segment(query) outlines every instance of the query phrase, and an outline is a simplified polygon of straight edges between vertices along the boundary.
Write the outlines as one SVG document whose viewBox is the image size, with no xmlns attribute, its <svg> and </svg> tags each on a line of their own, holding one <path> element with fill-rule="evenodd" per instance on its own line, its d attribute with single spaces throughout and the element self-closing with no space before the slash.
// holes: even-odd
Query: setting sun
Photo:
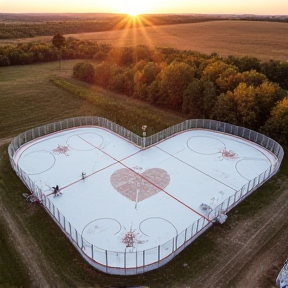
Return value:
<svg viewBox="0 0 288 288">
<path fill-rule="evenodd" d="M 127 0 L 125 1 L 121 1 L 121 5 L 119 2 L 118 9 L 119 11 L 127 14 L 131 16 L 135 16 L 149 12 L 149 8 L 147 4 L 147 2 L 143 2 L 131 1 Z"/>
<path fill-rule="evenodd" d="M 141 10 L 140 12 L 138 8 L 137 10 L 137 6 L 135 10 L 135 7 L 131 7 L 131 8 L 124 11 L 123 12 L 127 13 L 129 15 L 134 17 L 142 13 L 141 12 Z"/>
</svg>

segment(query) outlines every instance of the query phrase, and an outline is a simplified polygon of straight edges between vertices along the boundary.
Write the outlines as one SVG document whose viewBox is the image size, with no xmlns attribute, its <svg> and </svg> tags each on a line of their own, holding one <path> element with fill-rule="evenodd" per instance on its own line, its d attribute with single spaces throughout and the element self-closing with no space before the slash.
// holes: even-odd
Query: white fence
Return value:
<svg viewBox="0 0 288 288">
<path fill-rule="evenodd" d="M 276 279 L 276 286 L 279 288 L 287 287 L 288 279 L 288 260 L 287 258 L 283 266 Z"/>
<path fill-rule="evenodd" d="M 8 148 L 11 165 L 23 182 L 28 188 L 40 201 L 69 239 L 82 255 L 91 265 L 100 270 L 109 274 L 130 275 L 143 273 L 157 268 L 166 264 L 212 225 L 212 223 L 220 213 L 226 213 L 239 203 L 271 177 L 278 171 L 284 155 L 283 148 L 274 140 L 254 131 L 241 127 L 213 120 L 201 119 L 188 120 L 168 128 L 151 136 L 143 138 L 112 122 L 104 118 L 91 116 L 92 117 L 82 117 L 72 118 L 38 127 L 25 132 L 14 138 Z M 65 217 L 41 191 L 41 189 L 32 182 L 28 175 L 18 167 L 14 161 L 15 152 L 23 145 L 32 140 L 42 136 L 74 127 L 86 126 L 88 125 L 102 127 L 112 131 L 141 147 L 148 147 L 171 136 L 186 130 L 193 129 L 205 129 L 222 132 L 240 137 L 261 145 L 274 154 L 278 159 L 277 163 L 273 166 L 271 165 L 267 170 L 250 181 L 233 195 L 223 201 L 223 202 L 210 212 L 208 218 L 201 217 L 178 235 L 162 245 L 143 251 L 137 251 L 127 248 L 126 252 L 121 252 L 104 250 L 88 242 L 82 236 L 69 222 Z"/>
</svg>

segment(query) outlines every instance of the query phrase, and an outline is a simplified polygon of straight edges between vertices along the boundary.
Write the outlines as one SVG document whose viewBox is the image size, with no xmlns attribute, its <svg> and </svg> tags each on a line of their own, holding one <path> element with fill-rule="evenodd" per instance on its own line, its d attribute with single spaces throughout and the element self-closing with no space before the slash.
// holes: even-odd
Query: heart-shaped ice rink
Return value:
<svg viewBox="0 0 288 288">
<path fill-rule="evenodd" d="M 194 129 L 185 131 L 144 149 L 108 130 L 98 127 L 79 127 L 69 130 L 65 130 L 35 139 L 22 146 L 14 155 L 14 161 L 41 190 L 46 197 L 42 201 L 51 201 L 46 206 L 69 235 L 80 245 L 83 252 L 90 258 L 101 264 L 113 267 L 122 267 L 122 259 L 118 258 L 119 254 L 125 252 L 145 251 L 139 259 L 137 265 L 141 266 L 144 256 L 146 265 L 156 262 L 160 256 L 152 256 L 161 254 L 161 259 L 171 254 L 179 246 L 175 241 L 183 244 L 189 235 L 194 235 L 201 228 L 213 220 L 209 212 L 233 196 L 236 202 L 235 193 L 248 185 L 256 177 L 277 163 L 275 155 L 259 145 L 238 137 L 214 131 Z M 53 189 L 57 184 L 62 194 L 58 197 L 54 196 Z M 135 267 L 134 259 L 130 261 L 125 260 L 125 267 Z M 205 210 L 201 204 L 210 208 Z M 107 254 L 115 253 L 115 257 Z"/>
</svg>

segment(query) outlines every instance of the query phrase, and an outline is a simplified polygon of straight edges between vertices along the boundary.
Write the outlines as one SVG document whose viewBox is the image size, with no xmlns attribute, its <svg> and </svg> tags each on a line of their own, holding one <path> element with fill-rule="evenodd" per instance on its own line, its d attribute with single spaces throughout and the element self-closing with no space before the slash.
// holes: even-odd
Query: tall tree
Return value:
<svg viewBox="0 0 288 288">
<path fill-rule="evenodd" d="M 218 96 L 218 97 L 212 112 L 212 119 L 225 122 L 236 125 L 240 124 L 237 121 L 237 104 L 235 100 L 233 92 L 229 91 L 227 93 L 223 93 Z"/>
<path fill-rule="evenodd" d="M 288 144 L 288 124 L 287 126 L 288 120 L 288 97 L 285 97 L 283 100 L 278 102 L 271 112 L 271 117 L 268 119 L 263 127 L 261 127 L 261 131 L 276 140 L 282 143 Z"/>
<path fill-rule="evenodd" d="M 189 117 L 194 118 L 201 118 L 203 117 L 202 113 L 203 109 L 203 97 L 201 81 L 199 79 L 195 78 L 189 83 L 189 84 L 187 88 L 184 90 L 183 97 L 182 112 L 188 115 Z"/>
<path fill-rule="evenodd" d="M 210 118 L 212 114 L 212 110 L 215 104 L 217 98 L 216 97 L 216 90 L 213 82 L 209 81 L 206 81 L 202 83 L 203 89 L 203 118 Z"/>
<path fill-rule="evenodd" d="M 287 78 L 288 72 L 288 62 L 282 62 L 275 60 L 270 60 L 269 62 L 265 62 L 263 63 L 261 68 L 262 68 L 261 72 L 265 74 L 269 80 L 277 83 L 284 89 L 288 90 L 288 76 Z"/>
<path fill-rule="evenodd" d="M 59 68 L 61 67 L 62 53 L 62 47 L 64 47 L 65 43 L 65 37 L 62 35 L 58 33 L 59 34 L 54 35 L 52 40 L 52 44 L 58 49 L 59 64 Z"/>
<path fill-rule="evenodd" d="M 248 86 L 244 83 L 240 83 L 237 88 L 233 90 L 234 98 L 236 103 L 237 113 L 237 119 L 238 125 L 239 125 L 250 128 L 256 128 L 258 123 L 259 107 L 257 104 L 256 99 L 256 91 L 254 87 L 252 86 Z"/>
<path fill-rule="evenodd" d="M 202 81 L 196 78 L 194 78 L 189 84 L 187 88 L 184 90 L 183 97 L 182 112 L 189 115 L 189 117 L 198 118 L 211 118 L 211 111 L 214 106 L 216 99 L 216 93 L 215 88 L 213 82 L 209 81 Z"/>
<path fill-rule="evenodd" d="M 275 104 L 276 103 L 283 98 L 283 89 L 282 91 L 278 84 L 269 81 L 265 81 L 260 85 L 256 88 L 256 97 L 257 105 L 259 108 L 258 122 L 259 126 L 260 126 L 264 125 L 270 114 L 272 108 Z"/>
<path fill-rule="evenodd" d="M 203 70 L 202 77 L 203 80 L 209 80 L 215 82 L 218 77 L 228 69 L 236 70 L 238 73 L 238 69 L 234 66 L 227 64 L 224 61 L 218 60 L 217 61 L 213 61 L 211 64 L 207 65 L 205 69 Z M 226 74 L 228 74 L 232 71 L 230 70 L 227 71 L 230 72 Z"/>
<path fill-rule="evenodd" d="M 163 103 L 166 107 L 173 107 L 176 111 L 181 111 L 182 107 L 183 97 L 183 92 L 187 87 L 189 83 L 193 80 L 195 71 L 194 67 L 192 67 L 184 63 L 173 62 L 165 68 L 160 72 L 162 78 L 161 85 L 161 89 L 167 93 L 165 104 Z"/>
</svg>

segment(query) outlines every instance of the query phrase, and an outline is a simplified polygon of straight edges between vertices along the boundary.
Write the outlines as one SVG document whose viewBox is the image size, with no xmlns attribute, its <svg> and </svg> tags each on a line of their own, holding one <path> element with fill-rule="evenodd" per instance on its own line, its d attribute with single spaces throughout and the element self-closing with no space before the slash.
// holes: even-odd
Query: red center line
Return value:
<svg viewBox="0 0 288 288">
<path fill-rule="evenodd" d="M 90 174 L 84 177 L 87 178 L 95 174 L 108 168 L 118 163 L 113 163 L 109 165 Z M 59 191 L 64 190 L 64 189 L 77 183 L 83 181 L 82 177 L 81 179 L 79 179 L 59 189 Z M 49 194 L 46 195 L 48 196 L 53 195 L 51 194 L 55 194 L 53 192 Z"/>
<path fill-rule="evenodd" d="M 95 146 L 89 142 L 82 138 L 78 135 L 77 136 L 90 145 L 97 149 L 103 153 L 107 155 L 111 158 L 116 161 L 116 162 L 109 165 L 90 174 L 84 177 L 87 178 L 93 175 L 98 173 L 99 172 L 104 170 L 118 163 L 122 164 L 121 161 L 128 159 L 128 158 L 133 156 L 141 152 L 141 150 L 134 153 L 120 160 L 118 160 L 114 158 L 96 146 Z M 81 178 L 61 188 L 60 190 L 62 190 L 75 184 L 82 181 L 83 179 Z M 47 195 L 48 196 L 54 194 L 53 192 Z"/>
<path fill-rule="evenodd" d="M 121 160 L 118 160 L 116 159 L 112 156 L 91 143 L 82 138 L 78 135 L 79 139 L 80 138 L 87 143 L 91 145 L 114 160 L 118 163 L 134 173 L 139 176 L 146 181 L 152 185 L 165 193 L 172 198 L 186 207 L 191 210 L 195 213 L 202 217 L 204 217 L 207 221 L 211 222 L 209 219 L 189 206 L 172 195 L 170 194 L 162 188 L 152 182 L 141 174 L 138 173 L 123 163 L 120 161 L 122 161 L 129 158 L 129 157 L 133 156 L 138 153 L 142 151 L 143 150 L 137 151 L 137 152 L 126 157 Z M 115 162 L 114 164 L 116 164 Z"/>
<path fill-rule="evenodd" d="M 211 222 L 211 220 L 210 220 L 206 217 L 189 206 L 172 195 L 170 194 L 162 188 L 152 182 L 141 174 L 138 173 L 123 163 L 121 161 L 125 160 L 141 152 L 141 150 L 126 157 L 120 160 L 118 160 L 109 154 L 102 150 L 98 147 L 89 142 L 78 135 L 77 134 L 78 137 L 87 143 L 100 151 L 106 155 L 111 158 L 116 162 L 108 166 L 93 173 L 88 176 L 90 176 L 99 172 L 118 163 L 134 173 L 152 185 L 161 191 L 165 192 L 164 193 L 183 205 L 192 211 L 200 216 L 205 218 L 208 222 Z M 66 188 L 76 183 L 81 181 L 83 179 L 80 179 L 62 188 L 61 190 Z M 52 193 L 47 196 L 54 194 Z"/>
<path fill-rule="evenodd" d="M 151 184 L 157 188 L 165 193 L 172 198 L 186 207 L 191 210 L 195 213 L 202 217 L 204 217 L 207 221 L 211 222 L 213 221 L 211 221 L 206 217 L 189 206 L 174 196 L 169 193 L 159 186 L 152 182 L 150 180 L 139 174 L 134 171 L 135 173 Z"/>
</svg>

